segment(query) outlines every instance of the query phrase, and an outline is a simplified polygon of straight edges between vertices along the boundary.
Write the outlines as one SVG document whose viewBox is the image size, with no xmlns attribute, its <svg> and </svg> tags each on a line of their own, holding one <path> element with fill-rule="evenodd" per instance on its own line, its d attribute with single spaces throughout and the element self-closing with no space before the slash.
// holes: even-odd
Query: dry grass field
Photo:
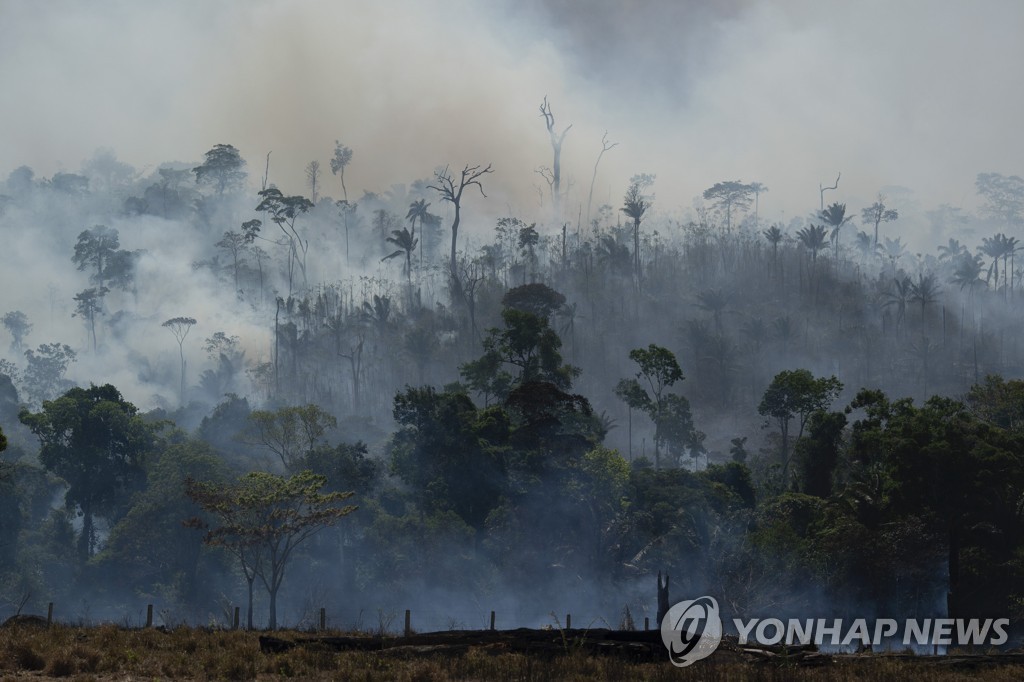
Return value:
<svg viewBox="0 0 1024 682">
<path fill-rule="evenodd" d="M 313 644 L 278 653 L 261 652 L 258 633 L 181 628 L 167 631 L 156 629 L 123 629 L 112 624 L 93 627 L 18 625 L 0 628 L 0 681 L 64 679 L 77 682 L 119 680 L 270 680 L 274 679 L 396 681 L 418 682 L 460 680 L 543 681 L 626 680 L 776 681 L 789 680 L 921 680 L 937 682 L 973 679 L 1007 681 L 1024 679 L 1024 666 L 1017 662 L 993 662 L 991 657 L 980 657 L 977 662 L 929 657 L 913 658 L 876 655 L 827 657 L 824 664 L 806 668 L 782 657 L 762 662 L 743 660 L 723 651 L 686 669 L 677 669 L 668 662 L 633 662 L 614 657 L 590 655 L 570 644 L 556 656 L 512 652 L 500 645 L 472 646 L 455 655 L 423 647 L 402 646 L 378 651 L 336 651 Z M 280 639 L 310 639 L 309 633 L 277 632 Z"/>
</svg>

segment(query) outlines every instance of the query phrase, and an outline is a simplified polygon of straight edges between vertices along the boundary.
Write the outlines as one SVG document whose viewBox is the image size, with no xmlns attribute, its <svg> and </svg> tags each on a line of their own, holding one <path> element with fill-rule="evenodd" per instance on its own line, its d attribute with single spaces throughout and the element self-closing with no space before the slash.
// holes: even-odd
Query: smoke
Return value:
<svg viewBox="0 0 1024 682">
<path fill-rule="evenodd" d="M 553 104 L 558 128 L 573 124 L 564 146 L 564 184 L 572 184 L 567 204 L 576 208 L 585 201 L 603 130 L 621 144 L 603 159 L 594 196 L 615 205 L 634 172 L 656 173 L 659 209 L 683 209 L 716 180 L 737 178 L 765 183 L 764 216 L 771 220 L 803 215 L 817 207 L 819 186 L 844 173 L 839 191 L 826 197 L 867 203 L 885 185 L 909 186 L 926 204 L 973 204 L 973 180 L 978 171 L 1014 172 L 1024 144 L 1013 132 L 1022 97 L 1007 70 L 1024 62 L 1014 31 L 1024 17 L 1020 3 L 865 2 L 841 7 L 811 2 L 589 2 L 585 13 L 574 3 L 536 0 L 529 3 L 423 3 L 400 0 L 377 2 L 130 3 L 117 0 L 96 4 L 4 2 L 0 32 L 0 74 L 10 106 L 0 152 L 11 168 L 26 162 L 42 174 L 74 169 L 98 147 L 112 145 L 122 159 L 142 168 L 170 159 L 196 159 L 214 143 L 231 142 L 257 167 L 272 149 L 271 179 L 291 193 L 303 191 L 302 169 L 309 160 L 329 158 L 336 138 L 356 151 L 346 179 L 354 189 L 379 190 L 429 174 L 439 164 L 494 163 L 495 207 L 534 211 L 544 182 L 533 170 L 551 163 L 551 151 L 537 107 L 545 94 Z M 340 196 L 336 179 L 326 176 L 325 189 Z"/>
</svg>

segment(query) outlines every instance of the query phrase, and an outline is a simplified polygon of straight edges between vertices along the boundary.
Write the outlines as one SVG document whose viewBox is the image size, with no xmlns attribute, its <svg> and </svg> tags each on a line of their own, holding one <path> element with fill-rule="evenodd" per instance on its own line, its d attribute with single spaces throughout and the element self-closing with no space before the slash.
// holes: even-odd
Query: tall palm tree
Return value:
<svg viewBox="0 0 1024 682">
<path fill-rule="evenodd" d="M 404 227 L 400 230 L 392 230 L 391 236 L 387 237 L 386 242 L 396 245 L 398 249 L 381 259 L 381 262 L 394 258 L 403 254 L 405 255 L 405 264 L 404 268 L 409 288 L 411 295 L 411 254 L 415 249 L 420 240 L 415 237 L 415 230 L 410 230 Z"/>
<path fill-rule="evenodd" d="M 1012 267 L 1008 262 L 1018 249 L 1019 245 L 1017 238 L 1005 236 L 1001 234 L 1001 248 L 1003 260 L 1004 296 L 1004 301 L 1013 287 L 1013 272 Z"/>
<path fill-rule="evenodd" d="M 992 259 L 986 277 L 986 282 L 991 282 L 994 274 L 995 284 L 995 288 L 998 289 L 999 273 L 998 275 L 999 259 L 1002 254 L 1001 252 L 1000 235 L 994 235 L 996 236 L 983 238 L 982 245 L 978 247 L 979 253 Z"/>
<path fill-rule="evenodd" d="M 984 269 L 981 255 L 979 254 L 972 256 L 965 250 L 958 259 L 956 268 L 950 280 L 951 283 L 958 285 L 961 291 L 965 288 L 969 288 L 969 296 L 973 294 L 974 289 L 977 285 L 986 283 L 984 279 L 982 279 L 981 274 Z"/>
<path fill-rule="evenodd" d="M 777 252 L 779 243 L 784 239 L 784 235 L 780 228 L 776 223 L 762 233 L 772 246 L 772 251 L 773 257 L 772 261 L 773 265 L 773 271 L 777 268 Z"/>
<path fill-rule="evenodd" d="M 424 221 L 430 215 L 428 209 L 431 204 L 424 199 L 420 199 L 411 203 L 405 218 L 410 221 L 413 234 L 415 233 L 416 221 L 420 220 L 421 233 Z M 423 256 L 423 248 L 421 242 L 420 249 L 420 268 L 422 268 Z"/>
<path fill-rule="evenodd" d="M 846 205 L 836 202 L 819 212 L 819 217 L 824 223 L 832 228 L 830 239 L 835 243 L 835 259 L 838 264 L 838 256 L 839 240 L 841 227 L 852 220 L 853 216 L 846 216 Z"/>
<path fill-rule="evenodd" d="M 630 185 L 624 198 L 624 205 L 620 210 L 634 222 L 633 236 L 634 240 L 634 269 L 638 290 L 640 286 L 641 276 L 640 253 L 639 248 L 640 244 L 639 231 L 640 223 L 645 213 L 650 207 L 650 201 L 642 195 L 639 183 L 635 182 Z"/>
<path fill-rule="evenodd" d="M 891 266 L 894 280 L 896 276 L 896 264 L 899 259 L 906 255 L 907 251 L 905 246 L 902 242 L 900 237 L 893 239 L 883 238 L 883 244 L 880 249 L 880 252 L 884 257 L 889 259 Z"/>
<path fill-rule="evenodd" d="M 896 307 L 896 331 L 898 333 L 905 317 L 907 304 L 911 299 L 912 282 L 909 277 L 904 277 L 902 280 L 898 279 L 893 280 L 894 287 L 884 294 L 885 301 L 882 308 Z"/>
<path fill-rule="evenodd" d="M 631 267 L 629 247 L 617 241 L 613 235 L 602 235 L 595 249 L 599 263 L 613 273 L 627 276 Z"/>
<path fill-rule="evenodd" d="M 968 252 L 967 247 L 961 244 L 959 240 L 949 237 L 947 245 L 940 245 L 938 248 L 940 262 L 951 262 L 955 261 Z"/>
<path fill-rule="evenodd" d="M 812 260 L 811 275 L 811 279 L 813 280 L 816 267 L 816 261 L 817 253 L 825 247 L 826 231 L 824 226 L 816 225 L 811 225 L 798 231 L 797 237 L 801 244 L 807 249 L 811 251 Z"/>
<path fill-rule="evenodd" d="M 698 293 L 697 307 L 706 312 L 712 313 L 717 333 L 722 335 L 722 314 L 731 301 L 731 296 L 726 292 L 721 289 L 707 289 Z"/>
<path fill-rule="evenodd" d="M 869 256 L 876 251 L 871 235 L 863 231 L 858 231 L 855 241 L 856 246 L 861 258 L 861 264 L 864 265 L 867 261 Z"/>
<path fill-rule="evenodd" d="M 917 282 L 911 284 L 910 295 L 910 300 L 919 303 L 921 307 L 921 314 L 922 334 L 926 333 L 926 306 L 937 301 L 940 288 L 935 276 L 930 273 L 926 275 L 919 272 Z"/>
</svg>

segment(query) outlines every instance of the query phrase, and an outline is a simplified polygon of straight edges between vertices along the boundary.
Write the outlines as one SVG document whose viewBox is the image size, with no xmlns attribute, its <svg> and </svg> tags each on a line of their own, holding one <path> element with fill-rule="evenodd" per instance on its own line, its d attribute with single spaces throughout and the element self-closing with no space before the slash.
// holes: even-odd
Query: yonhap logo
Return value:
<svg viewBox="0 0 1024 682">
<path fill-rule="evenodd" d="M 722 636 L 722 623 L 717 602 L 713 597 L 704 596 L 693 600 L 678 602 L 667 611 L 660 625 L 663 642 L 668 650 L 671 662 L 678 667 L 685 667 L 712 654 L 719 646 Z"/>
</svg>

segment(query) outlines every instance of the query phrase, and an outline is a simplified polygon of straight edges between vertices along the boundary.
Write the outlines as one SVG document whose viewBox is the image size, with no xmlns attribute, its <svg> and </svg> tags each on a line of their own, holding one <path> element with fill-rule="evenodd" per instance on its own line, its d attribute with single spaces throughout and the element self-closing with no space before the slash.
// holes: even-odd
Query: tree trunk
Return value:
<svg viewBox="0 0 1024 682">
<path fill-rule="evenodd" d="M 255 573 L 250 576 L 247 572 L 246 576 L 248 592 L 247 615 L 247 630 L 254 630 L 253 621 L 254 584 L 255 578 Z"/>
</svg>

